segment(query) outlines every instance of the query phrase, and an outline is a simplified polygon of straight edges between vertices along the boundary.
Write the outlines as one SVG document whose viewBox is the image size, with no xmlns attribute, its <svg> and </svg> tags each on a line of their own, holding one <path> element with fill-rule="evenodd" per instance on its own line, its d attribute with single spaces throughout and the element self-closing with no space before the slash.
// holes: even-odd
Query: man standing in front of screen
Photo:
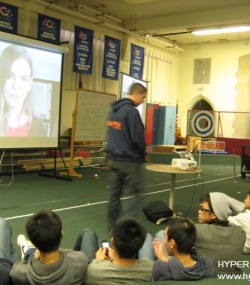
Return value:
<svg viewBox="0 0 250 285">
<path fill-rule="evenodd" d="M 107 137 L 107 148 L 108 156 L 107 165 L 110 167 L 109 172 L 109 182 L 110 190 L 107 213 L 108 217 L 108 225 L 111 236 L 112 234 L 112 228 L 117 219 L 123 216 L 135 216 L 141 196 L 142 191 L 144 186 L 144 182 L 142 169 L 142 165 L 145 155 L 146 142 L 145 141 L 144 126 L 139 112 L 135 107 L 139 106 L 144 100 L 147 94 L 147 90 L 141 83 L 135 83 L 131 85 L 127 98 L 121 99 L 113 103 L 111 112 L 107 124 L 108 128 Z M 129 199 L 128 204 L 125 210 L 122 209 L 120 197 L 121 197 L 124 186 L 128 189 L 132 189 L 132 198 Z"/>
</svg>

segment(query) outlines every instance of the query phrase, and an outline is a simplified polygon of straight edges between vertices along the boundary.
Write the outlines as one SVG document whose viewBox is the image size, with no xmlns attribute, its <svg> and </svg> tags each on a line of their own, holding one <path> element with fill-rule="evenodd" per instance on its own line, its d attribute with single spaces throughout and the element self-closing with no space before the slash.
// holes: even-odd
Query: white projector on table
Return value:
<svg viewBox="0 0 250 285">
<path fill-rule="evenodd" d="M 183 159 L 179 158 L 180 159 L 172 159 L 172 161 L 171 166 L 184 170 L 192 170 L 197 168 L 197 162 L 192 160 L 187 159 Z"/>
</svg>

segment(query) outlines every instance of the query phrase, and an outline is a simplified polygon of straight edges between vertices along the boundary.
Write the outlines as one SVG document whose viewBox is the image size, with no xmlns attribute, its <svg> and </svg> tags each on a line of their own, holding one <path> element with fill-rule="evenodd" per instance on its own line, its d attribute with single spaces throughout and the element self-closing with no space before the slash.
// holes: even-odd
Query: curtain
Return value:
<svg viewBox="0 0 250 285">
<path fill-rule="evenodd" d="M 145 55 L 144 72 L 143 74 L 144 80 L 149 81 L 148 88 L 148 92 L 147 103 L 157 103 L 161 105 L 169 105 L 171 101 L 170 98 L 171 94 L 170 93 L 171 71 L 172 63 L 169 61 L 154 57 L 149 55 Z"/>
<path fill-rule="evenodd" d="M 77 73 L 73 72 L 74 33 L 75 32 L 61 29 L 61 42 L 70 42 L 63 44 L 68 47 L 69 51 L 64 57 L 63 84 L 63 90 L 75 90 L 79 87 L 79 82 L 82 82 L 82 88 L 86 89 L 115 94 L 119 95 L 119 82 L 102 78 L 102 73 L 104 50 L 104 34 L 100 33 L 94 32 L 93 50 L 93 74 L 91 75 Z M 165 56 L 161 54 L 152 55 L 154 47 L 150 47 L 145 55 L 144 62 L 143 80 L 149 81 L 147 103 L 158 103 L 162 105 L 169 105 L 170 101 L 170 89 L 171 69 L 172 63 L 163 57 Z M 73 24 L 72 26 L 70 30 L 73 30 Z M 128 69 L 130 65 L 126 65 Z"/>
</svg>

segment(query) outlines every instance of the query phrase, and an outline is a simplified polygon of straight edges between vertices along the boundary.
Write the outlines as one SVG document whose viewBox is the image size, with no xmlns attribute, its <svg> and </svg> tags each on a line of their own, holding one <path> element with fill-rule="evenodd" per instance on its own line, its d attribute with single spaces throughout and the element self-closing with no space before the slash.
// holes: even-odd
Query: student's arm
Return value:
<svg viewBox="0 0 250 285">
<path fill-rule="evenodd" d="M 165 254 L 164 249 L 164 245 L 160 239 L 154 239 L 153 243 L 152 244 L 154 249 L 155 255 L 157 258 L 158 259 L 162 260 L 163 261 L 168 261 L 169 259 L 167 255 Z"/>
<path fill-rule="evenodd" d="M 131 141 L 131 143 L 136 150 L 137 150 L 143 160 L 145 156 L 145 151 L 146 147 L 145 138 L 144 127 L 138 110 L 134 108 L 135 109 L 131 109 L 128 115 L 128 125 Z"/>
<path fill-rule="evenodd" d="M 246 211 L 246 212 L 238 214 L 239 215 L 234 216 L 230 216 L 228 219 L 229 223 L 235 225 L 243 227 L 241 228 L 245 228 L 249 227 L 250 223 L 250 211 Z"/>
</svg>

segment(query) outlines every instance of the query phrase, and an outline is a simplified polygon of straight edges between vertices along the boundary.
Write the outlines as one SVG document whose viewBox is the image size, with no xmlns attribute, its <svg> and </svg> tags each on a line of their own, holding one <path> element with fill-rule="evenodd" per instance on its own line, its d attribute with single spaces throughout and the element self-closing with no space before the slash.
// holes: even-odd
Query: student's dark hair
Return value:
<svg viewBox="0 0 250 285">
<path fill-rule="evenodd" d="M 147 89 L 140 83 L 133 83 L 130 87 L 129 94 L 134 94 L 132 93 L 138 92 L 139 94 L 143 94 L 147 93 Z"/>
<path fill-rule="evenodd" d="M 250 190 L 247 195 L 250 196 Z"/>
<path fill-rule="evenodd" d="M 168 221 L 167 228 L 167 232 L 168 240 L 169 240 L 173 239 L 176 243 L 178 252 L 184 254 L 190 254 L 195 243 L 196 239 L 196 228 L 194 223 L 190 220 L 186 218 L 173 218 Z"/>
<path fill-rule="evenodd" d="M 62 236 L 62 225 L 60 217 L 57 214 L 50 210 L 41 210 L 31 216 L 28 220 L 26 224 L 26 231 L 28 236 L 30 240 L 35 246 L 37 248 L 43 253 L 47 253 L 55 251 L 59 248 Z"/>
<path fill-rule="evenodd" d="M 121 258 L 133 258 L 137 254 L 139 250 L 142 246 L 146 238 L 147 232 L 145 228 L 136 218 L 130 217 L 125 217 L 116 221 L 113 228 L 113 236 L 116 248 L 118 253 Z"/>
<path fill-rule="evenodd" d="M 202 203 L 203 202 L 207 202 L 210 210 L 214 213 L 214 212 L 211 201 L 210 195 L 208 192 L 206 195 L 205 193 L 202 197 L 201 195 L 200 202 Z"/>
</svg>

